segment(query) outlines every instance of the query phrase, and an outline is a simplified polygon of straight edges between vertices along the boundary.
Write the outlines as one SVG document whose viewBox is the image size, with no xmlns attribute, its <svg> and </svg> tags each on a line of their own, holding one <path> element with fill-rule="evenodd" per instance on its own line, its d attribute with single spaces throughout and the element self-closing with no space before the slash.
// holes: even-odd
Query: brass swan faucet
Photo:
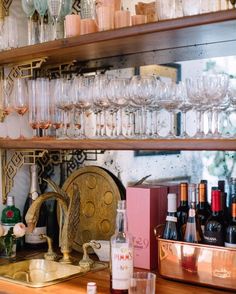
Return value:
<svg viewBox="0 0 236 294">
<path fill-rule="evenodd" d="M 56 199 L 60 206 L 60 230 L 59 243 L 60 249 L 63 255 L 63 256 L 60 262 L 65 263 L 71 263 L 71 259 L 70 255 L 72 244 L 73 243 L 79 221 L 78 210 L 79 212 L 79 202 L 80 202 L 78 186 L 74 183 L 73 189 L 73 193 L 72 197 L 68 197 L 68 196 L 65 192 L 61 190 L 61 193 L 55 192 L 48 192 L 41 195 L 33 202 L 28 211 L 25 217 L 29 232 L 32 232 L 36 225 L 38 220 L 40 208 L 43 202 L 49 199 Z"/>
</svg>

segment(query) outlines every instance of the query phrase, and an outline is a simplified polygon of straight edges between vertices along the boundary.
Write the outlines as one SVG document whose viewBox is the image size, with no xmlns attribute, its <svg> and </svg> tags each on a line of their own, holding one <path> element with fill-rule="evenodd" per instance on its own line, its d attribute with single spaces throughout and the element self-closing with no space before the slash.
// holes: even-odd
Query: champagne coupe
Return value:
<svg viewBox="0 0 236 294">
<path fill-rule="evenodd" d="M 28 20 L 28 45 L 32 45 L 34 43 L 33 38 L 33 26 L 32 17 L 35 11 L 34 0 L 21 0 L 23 10 L 27 16 Z"/>
<path fill-rule="evenodd" d="M 40 41 L 41 43 L 45 41 L 44 30 L 44 18 L 47 8 L 47 0 L 34 0 L 34 6 L 40 17 Z"/>
<path fill-rule="evenodd" d="M 28 110 L 28 99 L 29 101 L 28 93 L 28 89 L 26 79 L 21 78 L 17 78 L 14 82 L 14 88 L 13 93 L 14 91 L 13 98 L 14 100 L 13 105 L 15 110 L 20 116 L 20 121 L 19 125 L 20 129 L 20 138 L 23 138 L 22 131 L 22 120 L 23 116 Z"/>
<path fill-rule="evenodd" d="M 62 6 L 62 4 L 63 0 L 47 0 L 48 8 L 50 13 L 53 20 L 53 38 L 54 40 L 57 39 L 57 24 L 59 19 Z"/>
</svg>

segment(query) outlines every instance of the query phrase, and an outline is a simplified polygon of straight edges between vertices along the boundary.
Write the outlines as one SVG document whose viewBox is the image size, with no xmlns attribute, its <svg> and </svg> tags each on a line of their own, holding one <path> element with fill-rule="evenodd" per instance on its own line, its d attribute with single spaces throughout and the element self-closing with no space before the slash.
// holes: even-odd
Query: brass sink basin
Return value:
<svg viewBox="0 0 236 294">
<path fill-rule="evenodd" d="M 64 264 L 58 262 L 41 259 L 31 259 L 7 264 L 0 266 L 0 280 L 3 280 L 23 285 L 30 287 L 43 287 L 58 283 L 69 279 L 85 273 L 86 271 L 81 267 L 76 265 Z M 107 267 L 107 265 L 97 261 L 91 270 L 98 270 Z"/>
</svg>

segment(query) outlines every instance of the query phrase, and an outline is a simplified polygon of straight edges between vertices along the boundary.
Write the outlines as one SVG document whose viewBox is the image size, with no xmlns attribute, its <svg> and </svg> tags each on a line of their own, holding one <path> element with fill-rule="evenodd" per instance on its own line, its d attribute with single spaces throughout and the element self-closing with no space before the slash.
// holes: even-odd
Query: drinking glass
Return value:
<svg viewBox="0 0 236 294">
<path fill-rule="evenodd" d="M 140 138 L 146 138 L 147 136 L 147 107 L 152 104 L 155 94 L 155 85 L 156 81 L 154 76 L 133 76 L 130 82 L 130 91 L 132 102 L 140 108 L 140 122 L 141 132 L 139 135 Z"/>
<path fill-rule="evenodd" d="M 10 114 L 14 111 L 13 101 L 12 92 L 11 83 L 9 83 L 7 79 L 4 79 L 2 84 L 3 90 L 2 88 L 3 97 L 2 106 L 4 115 L 6 116 Z M 8 125 L 6 121 L 6 137 L 9 138 Z"/>
<path fill-rule="evenodd" d="M 108 86 L 109 90 L 108 94 L 108 98 L 110 102 L 111 106 L 115 106 L 111 109 L 115 110 L 114 113 L 116 115 L 115 126 L 116 131 L 115 129 L 117 135 L 115 137 L 118 139 L 124 139 L 125 137 L 123 133 L 123 112 L 124 108 L 128 105 L 128 88 L 130 79 L 124 78 L 117 78 L 110 80 Z M 120 115 L 119 122 L 119 128 L 118 125 L 118 118 L 117 116 L 118 110 Z M 113 128 L 113 121 L 112 123 L 112 130 Z M 119 129 L 119 133 L 118 135 L 118 131 Z"/>
<path fill-rule="evenodd" d="M 92 86 L 93 78 L 89 77 L 76 77 L 73 82 L 73 95 L 75 99 L 75 106 L 77 110 L 81 112 L 79 125 L 81 126 L 81 132 L 78 137 L 78 138 L 83 139 L 87 138 L 85 131 L 86 127 L 86 111 L 90 109 L 92 105 Z"/>
<path fill-rule="evenodd" d="M 94 77 L 93 88 L 93 101 L 94 111 L 96 118 L 96 129 L 95 138 L 99 138 L 106 139 L 108 138 L 107 129 L 107 111 L 110 105 L 107 94 L 107 87 L 108 81 L 106 76 L 104 75 L 98 75 Z"/>
<path fill-rule="evenodd" d="M 40 36 L 39 38 L 41 43 L 45 41 L 44 30 L 44 17 L 47 10 L 47 0 L 34 0 L 34 6 L 40 17 Z"/>
<path fill-rule="evenodd" d="M 179 104 L 180 105 L 181 104 L 180 97 L 176 95 L 176 85 L 174 82 L 170 81 L 165 81 L 167 82 L 162 82 L 159 92 L 159 105 L 169 113 L 170 126 L 168 134 L 165 137 L 169 139 L 172 138 L 176 137 L 175 130 L 174 132 L 175 127 L 174 122 L 175 113 L 177 112 Z"/>
<path fill-rule="evenodd" d="M 35 36 L 33 36 L 33 24 L 32 17 L 35 11 L 34 0 L 21 0 L 23 10 L 27 16 L 28 20 L 28 45 L 31 45 L 35 43 L 35 39 L 34 41 Z"/>
<path fill-rule="evenodd" d="M 47 131 L 50 126 L 51 126 L 50 105 L 49 84 L 49 80 L 45 78 L 38 78 L 36 81 L 36 106 L 35 104 L 36 110 L 36 125 L 37 123 L 39 129 L 42 130 L 42 136 L 45 137 L 47 136 Z"/>
<path fill-rule="evenodd" d="M 230 0 L 231 4 L 232 4 L 233 8 L 235 8 L 236 2 L 236 0 Z"/>
<path fill-rule="evenodd" d="M 20 127 L 20 133 L 19 137 L 22 138 L 23 138 L 22 129 L 22 120 L 23 116 L 28 110 L 28 90 L 27 83 L 26 79 L 20 78 L 16 78 L 14 82 L 13 97 L 13 106 L 15 110 L 20 116 L 19 129 Z"/>
<path fill-rule="evenodd" d="M 47 0 L 47 3 L 50 14 L 53 20 L 53 38 L 54 40 L 57 39 L 57 26 L 61 11 L 62 7 L 62 4 L 63 0 Z"/>
<path fill-rule="evenodd" d="M 167 19 L 171 19 L 175 17 L 175 1 L 171 0 L 157 0 L 156 3 L 157 15 L 159 20 Z"/>
<path fill-rule="evenodd" d="M 186 16 L 195 15 L 200 14 L 201 8 L 201 0 L 184 0 L 182 1 L 183 9 L 183 15 Z M 205 1 L 207 0 L 203 0 Z"/>
<path fill-rule="evenodd" d="M 33 130 L 33 135 L 34 137 L 38 137 L 39 135 L 39 128 L 37 118 L 37 99 L 38 97 L 36 95 L 36 80 L 29 80 L 28 83 L 29 102 L 29 123 Z"/>
<path fill-rule="evenodd" d="M 156 280 L 156 276 L 154 273 L 146 272 L 135 272 L 131 278 L 130 281 L 129 294 L 155 294 Z"/>
</svg>

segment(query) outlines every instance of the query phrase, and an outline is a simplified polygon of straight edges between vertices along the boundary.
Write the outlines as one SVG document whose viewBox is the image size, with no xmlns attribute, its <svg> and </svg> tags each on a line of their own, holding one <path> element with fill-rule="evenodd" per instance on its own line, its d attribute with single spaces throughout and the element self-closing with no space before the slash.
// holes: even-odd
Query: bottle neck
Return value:
<svg viewBox="0 0 236 294">
<path fill-rule="evenodd" d="M 37 198 L 40 193 L 40 191 L 38 181 L 38 176 L 37 167 L 36 165 L 32 165 L 30 170 L 31 174 L 31 178 L 30 189 L 29 193 L 30 197 L 34 200 Z"/>
<path fill-rule="evenodd" d="M 7 206 L 10 207 L 15 205 L 14 197 L 12 196 L 8 196 L 7 199 Z"/>
<path fill-rule="evenodd" d="M 116 223 L 116 231 L 121 233 L 123 232 L 127 232 L 128 228 L 127 221 L 126 210 L 117 210 Z"/>
</svg>

